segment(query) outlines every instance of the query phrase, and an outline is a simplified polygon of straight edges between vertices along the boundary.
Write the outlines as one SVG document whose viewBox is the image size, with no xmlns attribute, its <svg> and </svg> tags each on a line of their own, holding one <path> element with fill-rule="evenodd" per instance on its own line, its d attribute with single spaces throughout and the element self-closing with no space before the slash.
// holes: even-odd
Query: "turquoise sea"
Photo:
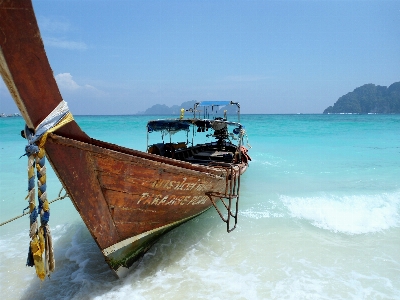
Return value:
<svg viewBox="0 0 400 300">
<path fill-rule="evenodd" d="M 103 259 L 102 255 L 68 198 L 51 204 L 50 224 L 54 240 L 56 270 L 51 277 L 42 283 L 36 278 L 34 269 L 25 266 L 29 240 L 28 232 L 29 220 L 27 216 L 0 227 L 0 294 L 3 299 L 400 299 L 400 115 L 243 115 L 241 121 L 246 127 L 252 160 L 250 167 L 241 180 L 240 212 L 237 229 L 230 234 L 214 209 L 172 231 L 161 239 L 124 278 L 115 279 Z M 19 136 L 24 126 L 23 118 L 0 118 L 0 223 L 20 214 L 27 205 L 27 158 L 22 156 L 26 141 Z M 79 125 L 92 137 L 136 149 L 146 150 L 146 116 L 74 116 Z M 47 185 L 50 200 L 56 198 L 61 187 L 57 178 L 49 167 Z"/>
</svg>

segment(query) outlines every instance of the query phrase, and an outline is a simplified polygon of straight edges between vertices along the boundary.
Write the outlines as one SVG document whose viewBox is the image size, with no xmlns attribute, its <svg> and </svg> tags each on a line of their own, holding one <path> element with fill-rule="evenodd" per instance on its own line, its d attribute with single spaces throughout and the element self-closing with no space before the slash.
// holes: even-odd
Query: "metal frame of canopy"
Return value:
<svg viewBox="0 0 400 300">
<path fill-rule="evenodd" d="M 162 132 L 170 134 L 170 142 L 172 142 L 171 137 L 174 134 L 180 131 L 186 131 L 188 134 L 190 126 L 196 127 L 212 128 L 214 123 L 223 123 L 232 126 L 237 126 L 239 130 L 244 127 L 240 123 L 240 104 L 237 102 L 221 100 L 206 100 L 208 101 L 195 102 L 194 107 L 187 110 L 189 112 L 193 112 L 193 118 L 183 119 L 183 111 L 179 119 L 166 119 L 152 120 L 147 123 L 147 149 L 149 146 L 149 133 L 156 132 Z M 237 122 L 227 121 L 226 111 L 224 111 L 224 117 L 215 117 L 220 111 L 220 106 L 236 105 L 237 109 Z M 211 108 L 211 111 L 214 112 L 215 118 L 211 119 L 207 108 Z M 192 146 L 194 142 L 194 132 L 193 130 Z M 199 106 L 203 108 L 203 110 L 198 110 Z M 215 111 L 214 107 L 219 107 Z M 203 112 L 203 118 L 200 116 Z M 238 131 L 233 133 L 238 134 Z M 205 125 L 203 127 L 199 124 Z"/>
<path fill-rule="evenodd" d="M 194 116 L 195 119 L 196 117 L 196 113 L 199 113 L 198 117 L 201 118 L 201 112 L 203 112 L 203 118 L 205 119 L 209 118 L 207 117 L 207 109 L 209 106 L 213 110 L 214 107 L 226 106 L 231 105 L 236 105 L 238 109 L 237 114 L 238 122 L 240 122 L 240 104 L 237 102 L 222 100 L 206 100 L 208 101 L 203 101 L 195 103 L 193 110 Z M 203 111 L 198 110 L 198 107 L 204 107 Z"/>
</svg>

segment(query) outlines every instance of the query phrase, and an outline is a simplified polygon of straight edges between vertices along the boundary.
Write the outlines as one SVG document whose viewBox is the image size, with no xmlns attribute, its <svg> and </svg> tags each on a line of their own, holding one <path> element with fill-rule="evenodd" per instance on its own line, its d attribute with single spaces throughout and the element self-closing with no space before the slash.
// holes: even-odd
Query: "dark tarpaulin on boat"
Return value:
<svg viewBox="0 0 400 300">
<path fill-rule="evenodd" d="M 237 135 L 240 129 L 245 128 L 239 123 L 220 120 L 196 119 L 162 119 L 160 120 L 149 121 L 147 125 L 147 130 L 149 133 L 153 132 L 157 132 L 166 131 L 173 134 L 180 131 L 189 131 L 190 126 L 194 125 L 200 128 L 212 128 L 214 123 L 221 124 L 225 124 L 231 126 L 237 126 L 236 131 L 233 132 Z"/>
<path fill-rule="evenodd" d="M 177 132 L 182 130 L 187 131 L 189 131 L 189 128 L 192 123 L 190 120 L 182 120 L 176 119 L 178 120 L 157 120 L 148 122 L 147 127 L 147 131 L 151 133 L 151 132 L 156 131 L 160 131 Z"/>
</svg>

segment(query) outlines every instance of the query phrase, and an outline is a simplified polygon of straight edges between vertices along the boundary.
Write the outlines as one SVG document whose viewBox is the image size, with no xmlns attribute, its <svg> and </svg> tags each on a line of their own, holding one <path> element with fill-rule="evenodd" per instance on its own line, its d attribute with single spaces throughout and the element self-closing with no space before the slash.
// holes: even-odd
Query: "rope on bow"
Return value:
<svg viewBox="0 0 400 300">
<path fill-rule="evenodd" d="M 25 127 L 25 136 L 28 140 L 28 144 L 25 148 L 25 153 L 28 157 L 28 193 L 27 198 L 30 205 L 25 209 L 29 209 L 30 217 L 30 228 L 29 235 L 31 239 L 29 246 L 28 256 L 26 265 L 31 267 L 35 266 L 37 276 L 43 281 L 46 276 L 50 276 L 50 272 L 54 272 L 55 264 L 51 233 L 49 225 L 50 211 L 49 203 L 47 199 L 46 184 L 46 177 L 45 154 L 44 146 L 48 134 L 58 129 L 69 122 L 73 120 L 72 114 L 70 113 L 66 102 L 62 101 L 34 130 Z M 38 207 L 36 209 L 35 192 L 35 168 L 36 166 Z M 37 219 L 40 215 L 40 228 Z"/>
</svg>

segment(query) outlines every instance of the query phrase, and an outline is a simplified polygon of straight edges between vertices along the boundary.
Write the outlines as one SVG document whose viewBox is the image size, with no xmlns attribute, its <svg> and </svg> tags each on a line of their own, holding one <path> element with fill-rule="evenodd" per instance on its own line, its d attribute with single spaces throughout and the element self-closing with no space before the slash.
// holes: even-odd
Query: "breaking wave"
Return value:
<svg viewBox="0 0 400 300">
<path fill-rule="evenodd" d="M 400 227 L 400 192 L 398 192 L 369 195 L 336 196 L 298 197 L 280 196 L 280 199 L 287 208 L 291 217 L 307 220 L 313 225 L 317 227 L 335 232 L 340 232 L 348 234 L 361 234 L 378 232 L 395 227 Z"/>
</svg>

